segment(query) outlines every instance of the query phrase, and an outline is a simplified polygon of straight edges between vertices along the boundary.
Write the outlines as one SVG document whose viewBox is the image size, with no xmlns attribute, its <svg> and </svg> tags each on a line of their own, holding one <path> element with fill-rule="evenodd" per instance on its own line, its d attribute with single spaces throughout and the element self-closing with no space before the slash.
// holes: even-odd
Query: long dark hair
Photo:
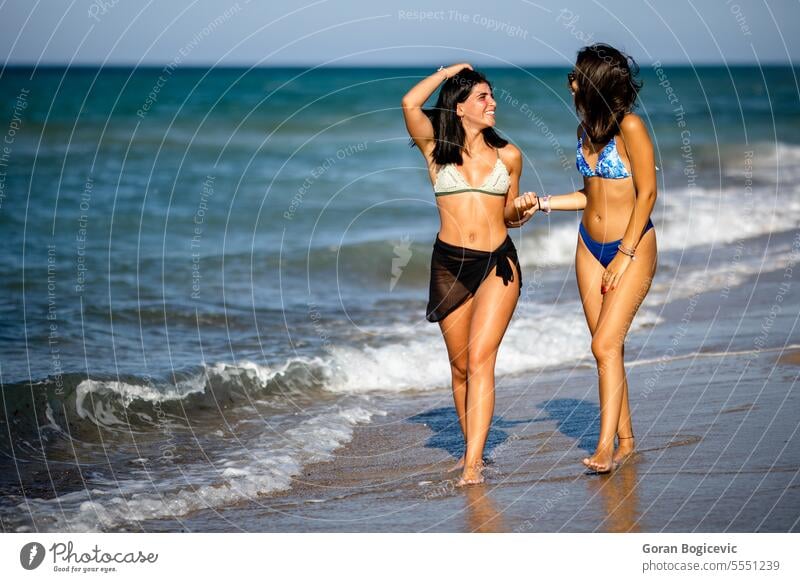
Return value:
<svg viewBox="0 0 800 582">
<path fill-rule="evenodd" d="M 581 48 L 578 54 L 574 71 L 579 90 L 575 94 L 575 104 L 576 110 L 591 141 L 597 144 L 608 143 L 617 132 L 624 115 L 630 111 L 635 104 L 642 83 L 635 78 L 640 69 L 633 58 L 602 42 Z"/>
<path fill-rule="evenodd" d="M 487 83 L 491 90 L 491 85 L 483 74 L 467 68 L 463 69 L 445 81 L 440 89 L 436 103 L 433 109 L 423 110 L 431 121 L 434 132 L 435 147 L 432 154 L 434 162 L 439 165 L 454 164 L 461 165 L 463 161 L 461 152 L 464 145 L 465 133 L 461 120 L 456 113 L 456 104 L 465 102 L 475 85 L 481 83 Z M 483 129 L 482 133 L 487 144 L 496 148 L 501 148 L 508 144 L 508 141 L 500 137 L 491 126 Z"/>
</svg>

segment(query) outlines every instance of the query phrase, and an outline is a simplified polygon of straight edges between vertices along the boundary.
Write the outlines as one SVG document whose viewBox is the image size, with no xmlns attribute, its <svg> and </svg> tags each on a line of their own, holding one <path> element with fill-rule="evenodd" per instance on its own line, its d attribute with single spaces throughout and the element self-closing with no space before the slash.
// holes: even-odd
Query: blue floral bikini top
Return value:
<svg viewBox="0 0 800 582">
<path fill-rule="evenodd" d="M 613 137 L 599 153 L 595 170 L 592 170 L 585 158 L 582 150 L 583 136 L 578 139 L 576 158 L 576 164 L 577 168 L 582 175 L 586 177 L 599 177 L 613 179 L 620 179 L 632 176 L 627 170 L 617 150 L 615 137 Z M 587 135 L 584 129 L 583 135 Z"/>
</svg>

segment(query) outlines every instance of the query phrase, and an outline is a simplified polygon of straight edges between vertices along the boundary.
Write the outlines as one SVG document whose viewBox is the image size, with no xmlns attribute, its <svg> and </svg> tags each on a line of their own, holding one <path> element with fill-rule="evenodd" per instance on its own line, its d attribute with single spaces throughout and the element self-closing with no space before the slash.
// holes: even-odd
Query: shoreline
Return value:
<svg viewBox="0 0 800 582">
<path fill-rule="evenodd" d="M 788 346 L 746 349 L 727 347 L 724 336 L 708 342 L 709 332 L 720 326 L 709 306 L 720 303 L 720 290 L 714 289 L 659 306 L 664 323 L 638 331 L 628 342 L 631 359 L 627 366 L 638 452 L 610 475 L 585 475 L 580 459 L 592 451 L 597 435 L 596 371 L 585 362 L 497 378 L 495 414 L 485 450 L 488 461 L 485 484 L 455 488 L 460 471 L 448 471 L 461 455 L 462 439 L 448 388 L 385 399 L 395 404 L 384 418 L 354 428 L 353 439 L 335 451 L 333 459 L 306 466 L 288 489 L 232 506 L 199 512 L 177 520 L 155 520 L 142 523 L 145 531 L 233 531 L 288 532 L 332 531 L 407 532 L 438 531 L 452 532 L 741 531 L 800 531 L 800 437 L 795 417 L 799 396 L 790 389 L 800 377 L 800 339 L 791 328 L 785 336 Z M 633 358 L 653 345 L 666 347 L 689 303 L 696 307 L 695 333 L 706 333 L 695 351 L 670 358 Z M 776 290 L 782 281 L 782 269 L 751 275 L 724 296 L 727 303 L 744 304 L 754 286 Z M 797 292 L 788 296 L 784 307 L 788 312 L 800 303 Z M 782 240 L 791 237 L 794 231 L 782 233 Z M 768 244 L 775 234 L 759 241 Z"/>
<path fill-rule="evenodd" d="M 638 453 L 610 475 L 588 475 L 580 461 L 593 451 L 598 431 L 597 376 L 589 350 L 572 362 L 497 376 L 495 416 L 483 455 L 488 461 L 485 484 L 456 488 L 460 471 L 450 471 L 464 447 L 449 388 L 361 393 L 352 404 L 383 411 L 366 424 L 355 424 L 349 440 L 285 480 L 289 487 L 254 497 L 241 491 L 229 497 L 244 500 L 223 505 L 200 499 L 194 506 L 209 506 L 175 518 L 152 518 L 122 523 L 107 530 L 126 532 L 217 531 L 312 532 L 351 531 L 440 532 L 755 531 L 797 531 L 800 520 L 800 439 L 795 414 L 799 397 L 793 389 L 800 377 L 800 339 L 796 331 L 800 313 L 800 298 L 785 282 L 791 263 L 784 250 L 800 238 L 789 230 L 748 240 L 747 254 L 758 257 L 779 249 L 778 260 L 768 263 L 772 271 L 751 272 L 723 289 L 720 274 L 704 288 L 675 274 L 675 266 L 667 264 L 655 296 L 649 295 L 642 308 L 650 313 L 625 344 Z M 568 291 L 553 300 L 555 310 L 576 307 Z M 216 481 L 236 489 L 237 476 L 229 473 Z M 185 482 L 182 489 L 200 496 L 195 484 Z M 783 317 L 774 317 L 776 305 L 781 305 Z M 243 451 L 257 461 L 256 449 Z M 724 257 L 733 247 L 717 250 Z"/>
<path fill-rule="evenodd" d="M 529 384 L 505 378 L 499 385 L 495 417 L 486 448 L 486 483 L 462 488 L 454 487 L 460 471 L 448 471 L 458 459 L 452 454 L 455 414 L 442 401 L 449 393 L 417 401 L 417 414 L 394 412 L 377 423 L 355 427 L 353 439 L 334 453 L 334 459 L 306 466 L 291 488 L 232 506 L 194 514 L 179 520 L 160 520 L 143 523 L 145 531 L 232 531 L 291 532 L 365 531 L 374 532 L 464 532 L 727 531 L 799 531 L 800 493 L 797 486 L 798 454 L 766 467 L 758 458 L 739 466 L 716 451 L 731 445 L 737 455 L 747 450 L 747 439 L 730 437 L 734 419 L 773 412 L 754 399 L 757 386 L 751 386 L 741 397 L 719 409 L 703 411 L 707 421 L 686 426 L 679 414 L 671 414 L 650 430 L 644 424 L 662 408 L 663 399 L 651 399 L 645 412 L 641 403 L 633 402 L 638 452 L 611 475 L 586 475 L 580 461 L 596 441 L 596 408 L 591 399 L 596 386 L 593 370 L 572 370 L 565 379 L 554 374 L 537 381 L 536 398 L 530 398 Z M 774 426 L 790 449 L 800 442 L 787 405 L 782 422 Z M 627 371 L 632 385 L 653 370 L 650 365 Z M 774 354 L 761 354 L 761 367 L 779 363 Z M 729 431 L 717 431 L 720 420 L 730 420 Z M 723 364 L 725 357 L 704 359 L 704 363 Z M 756 517 L 761 514 L 772 519 L 762 524 Z M 751 418 L 749 423 L 757 428 L 763 424 Z M 688 392 L 700 385 L 687 383 Z M 737 374 L 734 366 L 724 376 Z M 750 518 L 739 517 L 745 508 Z M 741 482 L 731 489 L 731 479 Z"/>
</svg>

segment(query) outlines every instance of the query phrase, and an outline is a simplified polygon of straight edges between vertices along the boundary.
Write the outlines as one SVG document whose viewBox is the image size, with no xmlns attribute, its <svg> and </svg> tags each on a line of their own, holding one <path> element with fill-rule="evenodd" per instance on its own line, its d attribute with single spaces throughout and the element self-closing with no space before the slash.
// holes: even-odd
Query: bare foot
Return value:
<svg viewBox="0 0 800 582">
<path fill-rule="evenodd" d="M 614 468 L 613 453 L 613 443 L 610 447 L 599 445 L 594 454 L 590 457 L 583 459 L 583 464 L 591 470 L 597 473 L 608 473 Z"/>
<path fill-rule="evenodd" d="M 463 472 L 456 484 L 457 488 L 465 485 L 482 483 L 484 482 L 484 478 L 482 474 L 484 467 L 483 463 L 477 463 L 477 464 L 464 468 Z"/>
<path fill-rule="evenodd" d="M 635 452 L 635 445 L 634 436 L 629 437 L 618 437 L 619 444 L 616 451 L 613 456 L 613 460 L 614 464 L 620 464 Z"/>
<path fill-rule="evenodd" d="M 450 472 L 461 469 L 463 468 L 465 459 L 465 455 L 462 455 L 456 464 L 450 468 L 448 472 Z M 493 460 L 488 457 L 483 457 L 483 464 L 485 465 L 492 464 Z"/>
</svg>

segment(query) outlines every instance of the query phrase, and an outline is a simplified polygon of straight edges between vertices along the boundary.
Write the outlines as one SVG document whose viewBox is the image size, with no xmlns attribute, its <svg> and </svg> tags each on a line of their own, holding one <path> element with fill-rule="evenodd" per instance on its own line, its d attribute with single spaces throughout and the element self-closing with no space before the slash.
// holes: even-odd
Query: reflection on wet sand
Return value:
<svg viewBox="0 0 800 582">
<path fill-rule="evenodd" d="M 497 505 L 489 498 L 490 487 L 485 483 L 464 487 L 465 499 L 467 504 L 466 513 L 467 531 L 483 533 L 505 532 L 509 531 L 503 518 L 503 514 L 497 510 Z"/>
<path fill-rule="evenodd" d="M 588 480 L 589 493 L 594 502 L 601 502 L 604 509 L 605 518 L 598 524 L 597 530 L 609 532 L 641 532 L 639 499 L 638 494 L 638 466 L 636 455 L 628 459 L 618 468 L 609 474 L 600 476 Z"/>
</svg>

